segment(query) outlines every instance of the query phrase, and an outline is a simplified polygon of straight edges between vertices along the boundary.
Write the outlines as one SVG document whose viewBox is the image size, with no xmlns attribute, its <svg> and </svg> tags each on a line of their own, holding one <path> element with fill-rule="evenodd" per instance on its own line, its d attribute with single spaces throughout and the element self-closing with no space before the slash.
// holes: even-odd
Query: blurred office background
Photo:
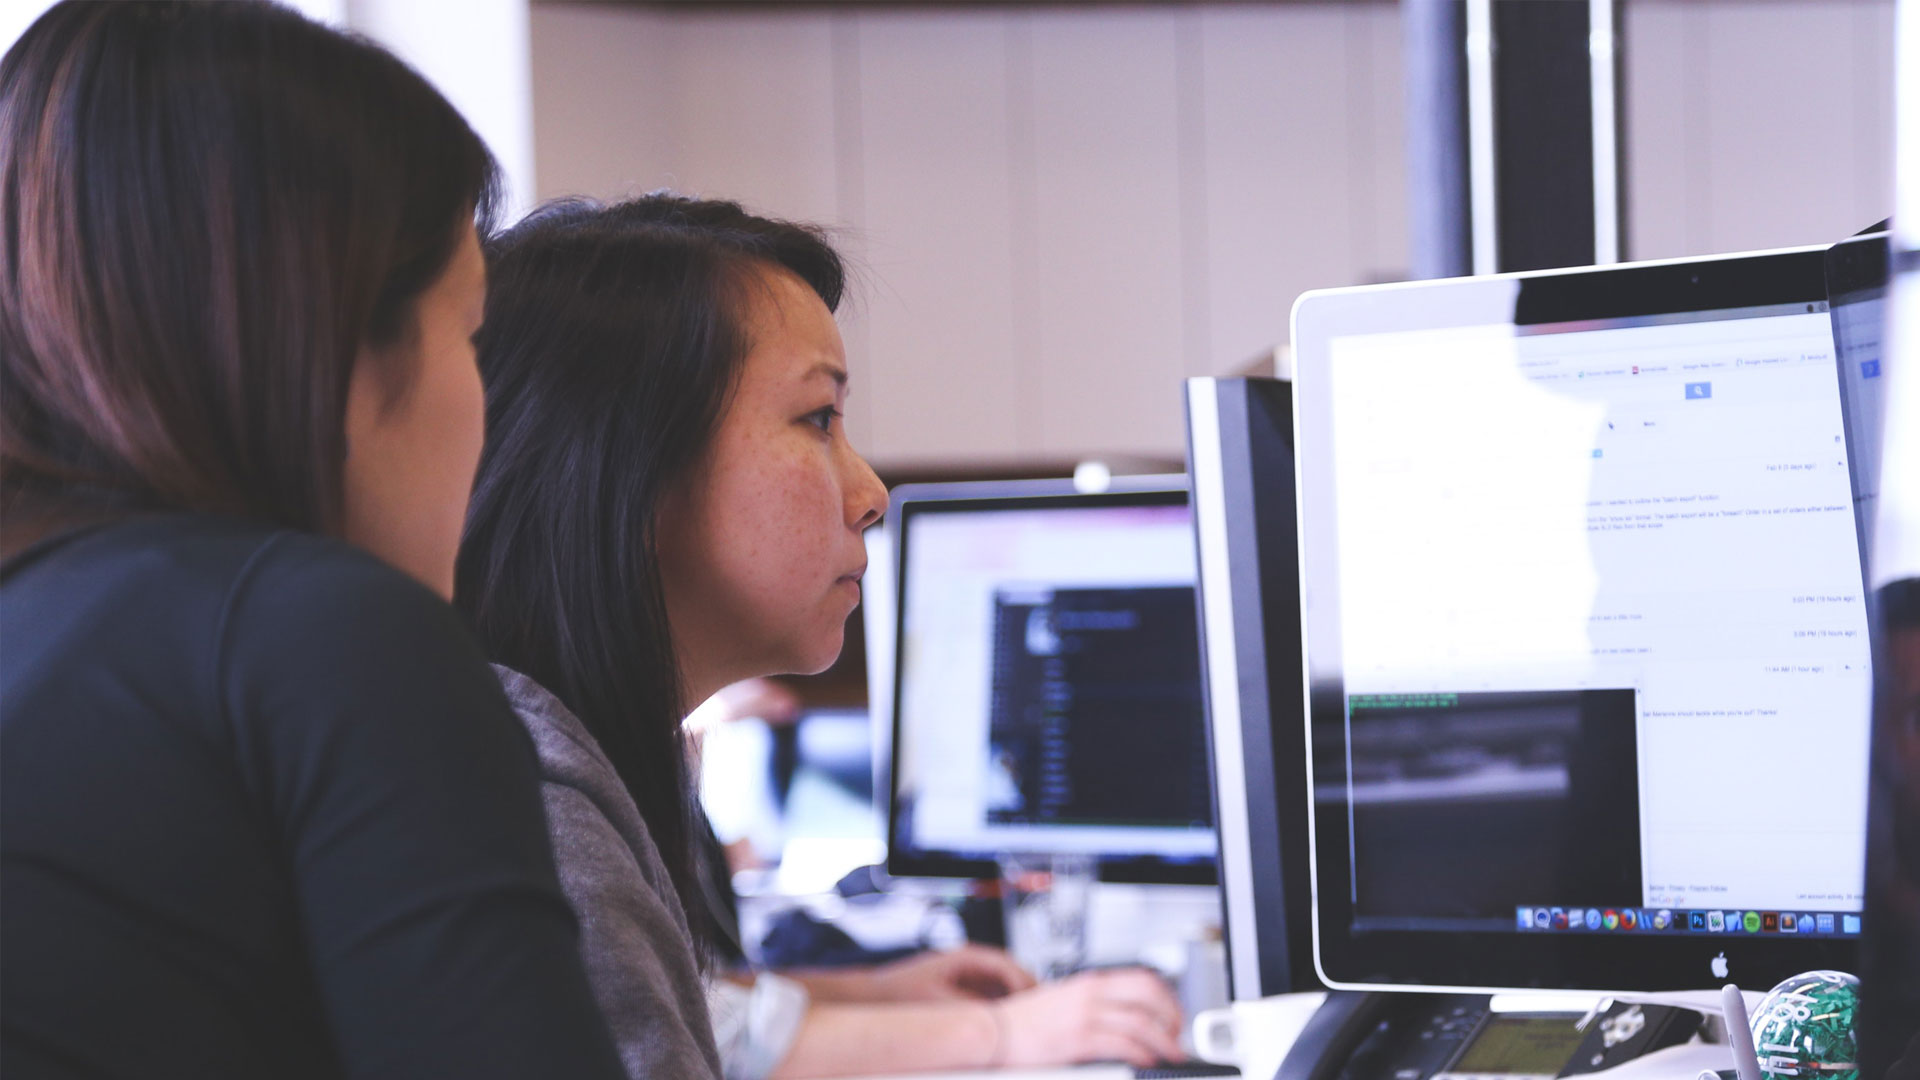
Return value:
<svg viewBox="0 0 1920 1080">
<path fill-rule="evenodd" d="M 1408 277 L 1410 196 L 1403 10 L 1394 0 L 1252 4 L 675 4 L 533 3 L 530 12 L 535 187 L 541 198 L 574 193 L 611 196 L 663 187 L 736 197 L 765 211 L 836 225 L 866 280 L 843 324 L 856 377 L 849 428 L 882 472 L 965 465 L 1035 465 L 1106 456 L 1180 460 L 1179 378 L 1246 370 L 1286 342 L 1290 303 L 1302 290 Z M 1892 0 L 1623 0 L 1621 74 L 1625 258 L 1655 258 L 1831 241 L 1891 213 Z"/>
<path fill-rule="evenodd" d="M 295 7 L 388 44 L 442 87 L 495 149 L 507 174 L 512 214 L 559 195 L 613 198 L 663 187 L 740 200 L 759 211 L 828 225 L 859 270 L 859 284 L 841 319 L 855 382 L 847 416 L 852 437 L 888 480 L 1058 474 L 1089 458 L 1137 470 L 1182 468 L 1181 378 L 1269 370 L 1286 345 L 1292 300 L 1306 289 L 1405 279 L 1414 267 L 1409 119 L 1429 103 L 1410 98 L 1409 4 L 1433 0 L 1278 0 L 1262 3 L 658 3 L 543 0 L 293 0 Z M 1831 241 L 1889 215 L 1892 201 L 1893 0 L 1618 0 L 1621 255 L 1659 258 Z M 864 660 L 857 614 L 843 662 L 825 677 L 795 685 L 810 712 L 798 726 L 749 722 L 707 735 L 709 793 L 726 832 L 773 858 L 792 836 L 878 842 L 865 775 Z M 10 44 L 48 0 L 0 0 L 0 42 Z"/>
<path fill-rule="evenodd" d="M 1084 458 L 1181 468 L 1180 378 L 1266 369 L 1287 342 L 1290 304 L 1305 289 L 1404 279 L 1412 274 L 1409 100 L 1408 14 L 1396 0 L 1221 4 L 724 4 L 536 3 L 529 9 L 535 188 L 541 198 L 582 193 L 608 198 L 659 187 L 738 198 L 763 211 L 832 225 L 862 271 L 862 285 L 842 320 L 854 374 L 848 421 L 854 439 L 888 479 L 1059 471 Z M 1889 215 L 1892 195 L 1893 0 L 1622 0 L 1619 19 L 1622 257 L 1639 260 L 1832 241 Z M 781 837 L 858 834 L 857 791 L 830 784 L 794 746 L 800 734 L 846 749 L 847 717 L 782 730 L 750 725 L 716 743 L 709 792 L 730 836 L 752 834 L 764 855 L 777 855 Z M 859 634 L 849 633 L 849 655 L 829 677 L 802 688 L 816 704 L 859 704 Z M 757 786 L 761 759 L 784 793 Z"/>
<path fill-rule="evenodd" d="M 292 0 L 311 15 L 365 32 L 414 62 L 466 112 L 506 165 L 515 211 L 563 194 L 614 197 L 663 187 L 739 199 L 761 211 L 830 225 L 863 274 L 843 323 L 855 377 L 849 430 L 885 476 L 1054 471 L 1090 457 L 1172 465 L 1182 458 L 1178 379 L 1258 368 L 1287 340 L 1287 312 L 1300 291 L 1410 276 L 1410 228 L 1408 50 L 1404 0 L 1278 0 L 1262 3 L 656 3 L 549 0 Z M 1619 0 L 1622 256 L 1659 258 L 1829 241 L 1889 215 L 1892 195 L 1893 0 Z M 10 43 L 48 0 L 0 0 L 0 40 Z"/>
</svg>

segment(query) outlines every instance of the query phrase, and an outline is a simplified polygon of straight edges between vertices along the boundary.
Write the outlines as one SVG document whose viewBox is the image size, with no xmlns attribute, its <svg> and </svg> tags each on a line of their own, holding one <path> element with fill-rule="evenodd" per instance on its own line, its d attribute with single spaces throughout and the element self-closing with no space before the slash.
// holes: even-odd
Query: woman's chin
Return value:
<svg viewBox="0 0 1920 1080">
<path fill-rule="evenodd" d="M 834 627 L 830 633 L 824 634 L 803 651 L 791 673 L 798 675 L 814 675 L 825 671 L 837 661 L 843 650 L 845 633 L 843 624 Z"/>
</svg>

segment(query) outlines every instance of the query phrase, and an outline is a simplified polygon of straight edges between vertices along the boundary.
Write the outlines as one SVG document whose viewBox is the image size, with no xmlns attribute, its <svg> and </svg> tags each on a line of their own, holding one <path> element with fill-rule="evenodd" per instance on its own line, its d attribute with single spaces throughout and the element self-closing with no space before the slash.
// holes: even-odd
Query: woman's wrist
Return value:
<svg viewBox="0 0 1920 1080">
<path fill-rule="evenodd" d="M 802 984 L 817 1001 L 846 1003 L 875 1001 L 880 999 L 875 989 L 873 972 L 863 970 L 837 971 L 833 970 L 789 971 L 781 973 Z"/>
<path fill-rule="evenodd" d="M 990 1038 L 985 1043 L 989 1048 L 984 1067 L 988 1069 L 998 1069 L 1007 1066 L 1008 1039 L 1007 1020 L 1002 1001 L 981 1002 L 981 1007 L 985 1010 L 991 1030 Z"/>
</svg>

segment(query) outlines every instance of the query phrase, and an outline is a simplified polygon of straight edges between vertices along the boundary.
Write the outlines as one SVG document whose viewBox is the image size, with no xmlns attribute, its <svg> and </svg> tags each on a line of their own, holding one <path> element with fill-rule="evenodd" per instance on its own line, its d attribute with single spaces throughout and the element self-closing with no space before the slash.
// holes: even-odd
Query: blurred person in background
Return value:
<svg viewBox="0 0 1920 1080">
<path fill-rule="evenodd" d="M 844 291 L 843 263 L 818 230 L 753 216 L 735 204 L 659 194 L 608 206 L 574 200 L 546 206 L 489 244 L 490 292 L 479 357 L 488 399 L 488 436 L 460 560 L 455 597 L 477 628 L 542 756 L 549 821 L 564 886 L 580 917 L 588 971 L 632 1076 L 707 1071 L 742 1078 L 1121 1060 L 1143 1065 L 1178 1058 L 1179 1007 L 1157 974 L 1104 970 L 1037 988 L 1000 952 L 974 949 L 925 957 L 877 972 L 869 990 L 884 1003 L 845 1003 L 821 982 L 712 974 L 703 954 L 713 932 L 696 870 L 700 825 L 681 728 L 692 708 L 726 686 L 757 675 L 820 672 L 837 657 L 867 559 L 860 534 L 885 511 L 886 490 L 846 440 L 841 413 L 849 379 L 834 314 Z"/>
<path fill-rule="evenodd" d="M 684 722 L 692 772 L 708 827 L 722 846 L 729 874 L 768 867 L 769 861 L 751 832 L 757 827 L 764 829 L 767 818 L 783 812 L 779 756 L 783 736 L 794 741 L 804 713 L 802 699 L 792 688 L 775 679 L 757 677 L 727 686 L 695 707 Z M 766 726 L 770 743 L 762 748 L 767 758 L 766 785 L 757 784 L 750 767 L 743 776 L 734 770 L 746 763 L 735 760 L 746 749 L 727 744 L 732 724 L 757 721 Z M 722 747 L 718 762 L 708 762 L 709 736 Z M 707 790 L 708 777 L 725 778 L 727 790 Z"/>
</svg>

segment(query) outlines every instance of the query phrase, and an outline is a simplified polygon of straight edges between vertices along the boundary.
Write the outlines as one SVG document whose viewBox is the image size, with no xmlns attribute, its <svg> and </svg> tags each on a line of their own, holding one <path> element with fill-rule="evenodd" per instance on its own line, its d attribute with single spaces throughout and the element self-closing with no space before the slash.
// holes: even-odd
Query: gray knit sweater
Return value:
<svg viewBox="0 0 1920 1080">
<path fill-rule="evenodd" d="M 631 1077 L 719 1078 L 721 1071 L 701 973 L 693 953 L 687 921 L 667 871 L 638 810 L 613 767 L 582 722 L 548 691 L 526 676 L 496 665 L 504 689 L 537 748 L 542 774 L 543 797 L 561 885 L 580 923 L 580 945 L 591 985 Z"/>
</svg>

